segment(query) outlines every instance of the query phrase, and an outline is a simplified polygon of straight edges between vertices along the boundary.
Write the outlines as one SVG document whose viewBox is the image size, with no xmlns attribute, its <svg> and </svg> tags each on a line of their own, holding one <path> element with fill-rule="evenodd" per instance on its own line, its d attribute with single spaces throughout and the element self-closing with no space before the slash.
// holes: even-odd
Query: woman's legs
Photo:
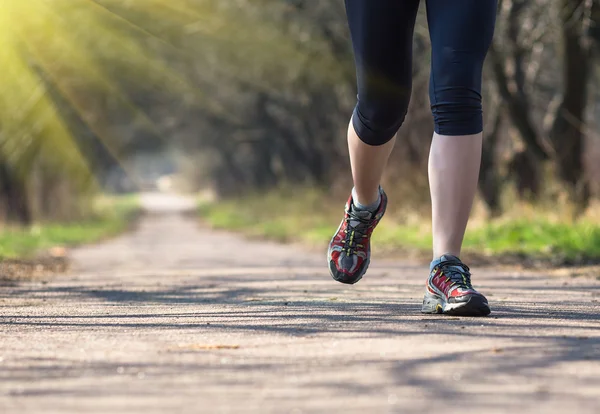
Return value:
<svg viewBox="0 0 600 414">
<path fill-rule="evenodd" d="M 445 254 L 459 255 L 477 186 L 481 157 L 483 123 L 482 118 L 481 95 L 482 67 L 493 36 L 497 4 L 496 0 L 426 0 L 432 47 L 432 62 L 430 88 L 430 96 L 435 122 L 435 130 L 429 160 L 429 173 L 433 215 L 434 259 Z"/>
<path fill-rule="evenodd" d="M 384 213 L 386 206 L 386 196 L 379 186 L 384 169 L 394 144 L 394 137 L 404 121 L 410 99 L 412 80 L 412 41 L 419 0 L 346 0 L 346 9 L 355 57 L 358 89 L 358 101 L 348 130 L 348 142 L 352 172 L 355 187 L 346 207 L 346 214 L 331 242 L 328 251 L 329 268 L 333 278 L 343 283 L 356 283 L 366 273 L 370 260 L 370 236 Z"/>
<path fill-rule="evenodd" d="M 389 157 L 396 141 L 395 137 L 381 146 L 374 146 L 366 144 L 359 138 L 352 124 L 350 124 L 348 131 L 348 145 L 354 186 L 355 200 L 358 205 L 369 206 L 376 205 L 379 199 L 379 187 L 382 176 Z"/>
<path fill-rule="evenodd" d="M 429 160 L 429 179 L 432 204 L 433 248 L 433 258 L 438 258 L 445 254 L 460 256 L 463 239 L 476 191 L 481 160 L 482 138 L 482 133 L 470 135 L 456 136 L 439 135 L 435 132 L 431 146 Z"/>
<path fill-rule="evenodd" d="M 434 258 L 421 311 L 428 313 L 442 313 L 470 316 L 486 315 L 490 313 L 487 299 L 473 288 L 469 268 L 458 258 L 476 190 L 481 159 L 482 131 L 483 127 L 481 97 L 482 70 L 484 61 L 493 36 L 497 4 L 496 0 L 427 0 L 427 9 L 432 48 L 432 62 L 430 86 L 430 99 L 435 122 L 435 132 L 432 143 L 429 161 L 429 175 L 433 218 L 433 244 Z"/>
<path fill-rule="evenodd" d="M 404 120 L 410 99 L 412 80 L 412 47 L 414 26 L 420 0 L 346 0 L 346 8 L 356 64 L 358 95 L 358 102 L 354 112 L 348 134 L 348 144 L 353 178 L 358 202 L 363 205 L 373 204 L 378 199 L 378 189 L 384 169 L 394 144 L 396 134 Z"/>
</svg>

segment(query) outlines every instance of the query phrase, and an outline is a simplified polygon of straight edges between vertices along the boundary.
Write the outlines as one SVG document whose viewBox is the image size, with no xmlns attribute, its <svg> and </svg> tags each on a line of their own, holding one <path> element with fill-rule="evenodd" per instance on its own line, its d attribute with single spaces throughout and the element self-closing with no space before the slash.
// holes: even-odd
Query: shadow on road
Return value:
<svg viewBox="0 0 600 414">
<path fill-rule="evenodd" d="M 600 333 L 600 312 L 581 311 L 581 303 L 574 302 L 552 303 L 537 302 L 526 306 L 519 302 L 501 301 L 493 304 L 494 313 L 488 318 L 460 318 L 421 314 L 419 300 L 399 301 L 392 290 L 378 286 L 368 287 L 370 300 L 361 298 L 361 294 L 333 288 L 315 288 L 314 284 L 296 281 L 282 289 L 268 290 L 263 287 L 253 287 L 251 282 L 244 284 L 243 278 L 215 278 L 203 278 L 204 283 L 189 284 L 165 288 L 155 287 L 142 289 L 44 286 L 32 287 L 19 293 L 30 298 L 50 296 L 59 300 L 122 305 L 113 312 L 101 315 L 83 313 L 75 315 L 16 316 L 4 315 L 0 324 L 16 324 L 45 326 L 112 327 L 153 328 L 172 329 L 191 328 L 264 331 L 295 335 L 307 335 L 337 331 L 383 335 L 432 334 L 518 338 L 569 339 L 562 335 L 548 335 L 542 330 L 558 330 L 569 326 L 570 321 L 593 333 Z M 138 311 L 147 305 L 168 305 L 169 313 L 128 313 L 132 309 Z M 492 330 L 468 329 L 482 326 L 507 329 Z M 182 312 L 172 312 L 172 305 L 177 305 Z M 545 286 L 530 286 L 531 289 L 544 290 Z M 419 330 L 410 330 L 411 325 L 419 325 Z M 423 331 L 424 324 L 433 329 Z M 528 327 L 536 327 L 535 331 L 528 332 Z M 585 285 L 578 289 L 588 289 Z M 160 322 L 163 318 L 169 322 Z M 373 296 L 381 299 L 372 300 Z"/>
<path fill-rule="evenodd" d="M 9 328 L 76 332 L 79 337 L 100 330 L 106 335 L 139 335 L 179 337 L 181 332 L 194 331 L 195 338 L 221 337 L 252 338 L 260 335 L 274 342 L 284 340 L 304 349 L 308 346 L 343 347 L 357 340 L 364 343 L 396 341 L 401 337 L 403 346 L 430 344 L 438 349 L 419 356 L 410 349 L 389 349 L 391 357 L 379 350 L 370 354 L 367 349 L 348 350 L 352 355 L 320 352 L 315 361 L 314 350 L 293 355 L 275 352 L 267 358 L 252 356 L 259 345 L 245 345 L 241 339 L 241 350 L 204 351 L 207 357 L 197 357 L 198 350 L 164 349 L 159 353 L 175 353 L 180 357 L 148 359 L 143 363 L 110 359 L 91 361 L 73 359 L 25 357 L 3 367 L 2 380 L 14 383 L 28 382 L 33 385 L 13 393 L 29 397 L 94 397 L 98 391 L 92 384 L 101 383 L 112 384 L 102 392 L 113 396 L 148 398 L 156 387 L 177 393 L 174 380 L 187 372 L 206 373 L 206 386 L 216 382 L 230 393 L 255 387 L 264 373 L 280 372 L 284 379 L 292 372 L 308 376 L 301 388 L 308 393 L 332 392 L 339 398 L 352 398 L 358 395 L 379 395 L 382 386 L 413 391 L 427 400 L 443 400 L 445 404 L 459 405 L 476 397 L 481 409 L 522 407 L 524 392 L 533 405 L 545 401 L 575 401 L 593 407 L 595 397 L 581 390 L 600 386 L 592 371 L 600 359 L 600 313 L 582 311 L 579 302 L 563 302 L 559 309 L 555 303 L 538 302 L 534 305 L 503 301 L 496 304 L 492 316 L 484 318 L 441 317 L 419 314 L 419 301 L 393 300 L 395 293 L 388 288 L 376 285 L 357 291 L 318 287 L 305 280 L 296 280 L 281 289 L 272 290 L 244 281 L 243 277 L 230 277 L 225 281 L 216 277 L 202 282 L 166 288 L 158 286 L 133 289 L 112 287 L 98 288 L 47 286 L 32 287 L 22 294 L 30 298 L 50 296 L 54 299 L 82 303 L 82 309 L 72 314 L 46 312 L 43 316 L 16 314 L 2 316 L 0 331 Z M 366 369 L 385 374 L 384 384 L 373 382 L 365 383 L 334 372 L 362 372 Z M 558 390 L 551 387 L 559 371 L 569 372 L 571 366 L 579 367 L 570 387 Z M 87 375 L 94 377 L 84 385 L 57 390 L 42 384 L 46 380 L 79 380 Z M 143 385 L 122 388 L 113 377 L 122 377 Z M 536 378 L 530 385 L 509 386 L 516 379 Z M 366 290 L 378 300 L 360 298 Z M 500 383 L 509 388 L 500 394 L 495 391 Z M 215 363 L 214 358 L 230 360 L 229 364 Z M 103 311 L 96 314 L 94 306 Z M 321 375 L 314 377 L 315 368 Z M 199 386 L 199 396 L 204 388 Z"/>
</svg>

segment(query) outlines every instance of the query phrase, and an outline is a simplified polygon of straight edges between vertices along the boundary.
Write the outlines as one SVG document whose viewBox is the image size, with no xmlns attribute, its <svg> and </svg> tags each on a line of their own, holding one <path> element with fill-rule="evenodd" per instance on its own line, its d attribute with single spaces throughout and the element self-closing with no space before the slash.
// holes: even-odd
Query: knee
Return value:
<svg viewBox="0 0 600 414">
<path fill-rule="evenodd" d="M 431 108 L 435 124 L 435 131 L 441 135 L 470 135 L 482 132 L 483 128 L 483 118 L 481 89 L 483 60 L 469 55 L 463 56 L 447 55 L 443 62 L 436 62 L 438 70 L 432 70 L 430 89 Z"/>
<path fill-rule="evenodd" d="M 402 125 L 406 116 L 410 99 L 410 95 L 398 94 L 384 99 L 366 99 L 359 97 L 359 101 L 354 111 L 352 118 L 352 122 L 355 130 L 359 138 L 365 143 L 369 145 L 376 146 L 382 145 L 390 141 L 396 134 Z"/>
<path fill-rule="evenodd" d="M 451 93 L 446 91 L 438 96 L 438 101 L 434 104 L 431 107 L 435 125 L 435 132 L 441 135 L 456 136 L 477 134 L 483 131 L 483 116 L 481 98 L 479 94 L 471 90 L 465 89 L 454 89 Z"/>
</svg>

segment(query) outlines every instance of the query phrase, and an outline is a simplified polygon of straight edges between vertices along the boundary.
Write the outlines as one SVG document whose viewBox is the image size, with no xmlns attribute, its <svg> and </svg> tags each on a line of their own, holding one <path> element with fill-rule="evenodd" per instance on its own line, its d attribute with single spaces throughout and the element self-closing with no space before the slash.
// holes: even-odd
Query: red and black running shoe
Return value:
<svg viewBox="0 0 600 414">
<path fill-rule="evenodd" d="M 352 196 L 348 199 L 345 209 L 345 216 L 330 243 L 328 251 L 328 260 L 330 273 L 336 281 L 347 284 L 357 283 L 365 274 L 370 262 L 370 238 L 375 228 L 385 213 L 387 204 L 387 197 L 384 191 L 380 187 L 381 201 L 379 207 L 375 212 L 364 211 L 355 209 Z"/>
<path fill-rule="evenodd" d="M 444 255 L 432 264 L 430 275 L 426 285 L 426 291 L 422 308 L 422 313 L 445 314 L 459 316 L 486 316 L 491 312 L 486 298 L 474 289 L 471 283 L 471 278 L 470 269 L 457 257 L 450 255 Z"/>
</svg>

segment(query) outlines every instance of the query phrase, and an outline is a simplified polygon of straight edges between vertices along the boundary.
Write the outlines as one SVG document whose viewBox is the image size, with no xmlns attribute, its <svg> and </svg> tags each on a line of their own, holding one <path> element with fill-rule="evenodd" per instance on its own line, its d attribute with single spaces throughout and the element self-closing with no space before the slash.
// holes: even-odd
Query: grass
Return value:
<svg viewBox="0 0 600 414">
<path fill-rule="evenodd" d="M 80 222 L 63 224 L 53 223 L 40 223 L 27 228 L 8 228 L 0 231 L 0 259 L 15 259 L 30 258 L 42 251 L 56 247 L 65 247 L 94 242 L 119 234 L 129 226 L 134 216 L 139 210 L 139 203 L 136 196 L 120 196 L 118 197 L 103 197 L 97 200 L 93 216 L 87 220 Z"/>
<path fill-rule="evenodd" d="M 465 238 L 463 254 L 486 260 L 512 262 L 538 261 L 560 265 L 569 264 L 600 263 L 600 222 L 589 217 L 573 221 L 566 218 L 569 214 L 561 215 L 529 205 L 516 205 L 501 218 L 489 220 L 476 208 Z M 283 242 L 300 242 L 321 247 L 327 243 L 338 225 L 344 200 L 336 200 L 335 205 L 323 205 L 326 196 L 314 190 L 302 190 L 297 192 L 283 191 L 236 200 L 201 202 L 199 208 L 202 218 L 215 228 L 239 231 L 251 237 L 262 237 Z M 402 252 L 428 256 L 431 250 L 432 238 L 428 212 L 419 213 L 390 211 L 373 235 L 373 244 L 383 251 L 398 254 Z"/>
</svg>

